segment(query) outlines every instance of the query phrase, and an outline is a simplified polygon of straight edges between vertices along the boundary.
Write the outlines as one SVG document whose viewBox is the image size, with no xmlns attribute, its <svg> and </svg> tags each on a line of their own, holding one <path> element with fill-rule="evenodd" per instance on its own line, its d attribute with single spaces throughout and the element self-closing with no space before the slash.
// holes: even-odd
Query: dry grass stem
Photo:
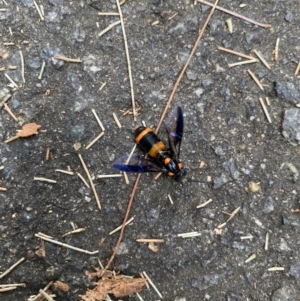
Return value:
<svg viewBox="0 0 300 301">
<path fill-rule="evenodd" d="M 196 231 L 191 231 L 193 232 L 189 232 L 177 234 L 177 237 L 189 236 L 190 235 L 197 234 L 200 232 Z"/>
<path fill-rule="evenodd" d="M 123 172 L 124 179 L 126 184 L 129 185 L 129 180 L 126 172 Z"/>
<path fill-rule="evenodd" d="M 1 279 L 8 274 L 18 265 L 25 260 L 25 257 L 22 257 L 22 258 L 9 268 L 4 272 L 1 274 L 0 275 L 0 279 Z"/>
<path fill-rule="evenodd" d="M 295 71 L 295 74 L 293 75 L 297 76 L 299 72 L 300 68 L 300 60 Z"/>
<path fill-rule="evenodd" d="M 12 65 L 8 66 L 8 69 L 12 70 L 16 70 L 17 68 L 17 66 L 13 66 Z"/>
<path fill-rule="evenodd" d="M 44 71 L 45 65 L 45 61 L 43 61 L 40 73 L 38 77 L 38 79 L 40 79 L 41 81 L 42 77 Z"/>
<path fill-rule="evenodd" d="M 241 236 L 240 239 L 242 240 L 253 239 L 253 236 L 251 235 L 247 235 L 249 236 Z"/>
<path fill-rule="evenodd" d="M 35 182 L 36 181 L 39 181 L 51 183 L 57 183 L 57 181 L 55 180 L 50 179 L 42 177 L 34 177 Z"/>
<path fill-rule="evenodd" d="M 268 271 L 284 271 L 284 267 L 271 267 L 273 268 L 268 268 Z"/>
<path fill-rule="evenodd" d="M 228 19 L 226 19 L 226 23 L 228 28 L 229 33 L 233 33 L 233 28 L 232 19 L 230 18 Z"/>
<path fill-rule="evenodd" d="M 15 284 L 0 284 L 0 288 L 11 287 L 26 287 L 26 284 L 24 283 L 17 283 Z"/>
<path fill-rule="evenodd" d="M 264 88 L 263 87 L 253 72 L 249 69 L 247 71 L 248 73 L 252 78 L 261 90 L 264 91 Z"/>
<path fill-rule="evenodd" d="M 116 123 L 119 128 L 122 128 L 122 126 L 119 121 L 115 113 L 113 113 L 113 117 Z"/>
<path fill-rule="evenodd" d="M 253 260 L 258 256 L 254 253 L 255 254 L 252 254 L 249 258 L 245 260 L 245 263 L 247 263 Z"/>
<path fill-rule="evenodd" d="M 74 175 L 74 172 L 60 169 L 55 169 L 56 173 L 57 172 L 63 173 L 69 175 Z"/>
<path fill-rule="evenodd" d="M 236 17 L 246 21 L 250 23 L 255 24 L 261 27 L 265 28 L 269 28 L 273 27 L 269 24 L 260 23 L 236 13 L 218 6 L 216 6 L 216 10 L 217 9 L 224 12 L 228 14 Z M 209 6 L 213 7 L 214 4 L 211 3 L 203 0 L 196 0 L 199 2 Z"/>
<path fill-rule="evenodd" d="M 212 199 L 209 199 L 209 200 L 197 206 L 197 208 L 202 208 L 209 204 L 211 201 L 212 203 Z"/>
<path fill-rule="evenodd" d="M 178 13 L 173 14 L 170 18 L 169 16 L 168 20 L 172 20 L 174 17 L 178 15 Z"/>
<path fill-rule="evenodd" d="M 40 10 L 40 9 L 35 0 L 33 0 L 35 6 L 37 10 L 41 20 L 44 21 L 44 18 Z"/>
<path fill-rule="evenodd" d="M 7 69 L 4 67 L 0 67 L 0 71 L 5 71 Z"/>
<path fill-rule="evenodd" d="M 124 44 L 127 62 L 128 68 L 129 84 L 130 82 L 131 97 L 133 113 L 134 121 L 136 121 L 136 110 L 134 94 L 133 83 L 131 68 L 131 64 L 130 59 L 128 45 L 127 40 L 124 23 L 122 11 L 120 5 L 119 0 L 116 0 L 116 5 L 117 3 L 118 10 L 120 17 L 121 25 L 123 34 Z"/>
<path fill-rule="evenodd" d="M 201 236 L 201 233 L 197 232 L 198 233 L 194 233 L 183 235 L 180 237 L 184 239 L 185 238 L 190 238 L 194 237 Z"/>
<path fill-rule="evenodd" d="M 81 233 L 87 230 L 84 228 L 79 228 L 74 230 L 73 230 L 62 235 L 62 237 L 64 237 L 77 233 Z"/>
<path fill-rule="evenodd" d="M 119 177 L 123 177 L 123 175 L 121 174 L 109 174 L 107 175 L 97 175 L 96 177 L 97 179 L 108 178 Z"/>
<path fill-rule="evenodd" d="M 84 169 L 89 180 L 90 184 L 91 187 L 93 192 L 96 199 L 96 200 L 99 210 L 101 210 L 101 206 L 99 198 L 94 185 L 91 177 L 89 172 L 83 159 L 81 155 L 79 154 L 78 153 L 79 158 Z"/>
<path fill-rule="evenodd" d="M 99 88 L 100 92 L 104 87 L 106 84 L 106 82 L 102 83 L 101 87 Z"/>
<path fill-rule="evenodd" d="M 9 75 L 5 73 L 6 74 L 4 74 L 7 79 L 9 80 L 14 87 L 18 88 L 18 85 L 13 81 Z"/>
<path fill-rule="evenodd" d="M 40 293 L 34 296 L 30 296 L 32 297 L 28 298 L 28 301 L 35 301 L 41 297 L 42 297 Z M 53 281 L 51 281 L 42 289 L 45 291 L 47 291 L 53 283 Z"/>
<path fill-rule="evenodd" d="M 170 195 L 168 193 L 168 198 L 171 204 L 173 205 L 174 203 Z"/>
<path fill-rule="evenodd" d="M 0 293 L 3 292 L 10 291 L 18 288 L 15 286 L 11 286 L 13 287 L 0 288 Z"/>
<path fill-rule="evenodd" d="M 43 17 L 45 16 L 44 11 L 44 7 L 45 6 L 41 5 L 40 6 L 41 13 Z"/>
<path fill-rule="evenodd" d="M 119 13 L 113 12 L 98 12 L 98 15 L 101 16 L 119 16 Z"/>
<path fill-rule="evenodd" d="M 95 110 L 96 109 L 92 109 L 92 112 L 96 119 L 100 127 L 103 132 L 105 131 L 104 127 L 97 114 Z"/>
<path fill-rule="evenodd" d="M 18 119 L 13 113 L 9 107 L 5 102 L 4 104 L 4 108 L 12 118 L 16 121 L 18 121 Z"/>
<path fill-rule="evenodd" d="M 266 61 L 258 51 L 254 49 L 253 51 L 265 66 L 269 69 L 271 69 L 270 65 L 266 62 Z"/>
<path fill-rule="evenodd" d="M 1 187 L 0 186 L 0 191 L 4 191 L 2 192 L 7 191 L 7 188 Z"/>
<path fill-rule="evenodd" d="M 15 46 L 15 43 L 13 42 L 4 42 L 3 45 L 6 46 Z"/>
<path fill-rule="evenodd" d="M 82 63 L 82 60 L 78 59 L 74 59 L 58 55 L 57 53 L 54 57 L 54 59 L 60 60 L 71 63 Z"/>
<path fill-rule="evenodd" d="M 128 165 L 133 154 L 137 146 L 136 142 L 134 145 L 134 146 L 131 151 L 129 155 L 127 160 L 126 160 L 125 164 Z"/>
<path fill-rule="evenodd" d="M 162 239 L 136 239 L 137 242 L 146 243 L 151 243 L 149 242 L 156 243 L 164 243 L 164 240 Z"/>
<path fill-rule="evenodd" d="M 241 207 L 240 206 L 236 208 L 230 215 L 230 216 L 226 222 L 227 223 L 228 222 L 237 214 Z"/>
<path fill-rule="evenodd" d="M 268 97 L 266 97 L 266 103 L 269 107 L 271 105 L 270 101 Z"/>
<path fill-rule="evenodd" d="M 35 234 L 35 236 L 42 239 L 47 241 L 61 246 L 64 247 L 77 251 L 92 255 L 95 254 L 99 253 L 99 251 L 89 251 L 79 248 L 72 246 L 68 244 L 63 243 L 52 239 L 50 239 L 45 236 L 39 234 Z"/>
<path fill-rule="evenodd" d="M 264 112 L 270 124 L 271 123 L 272 123 L 271 119 L 266 106 L 265 106 L 264 102 L 262 98 L 259 98 L 259 100 L 263 109 Z"/>
<path fill-rule="evenodd" d="M 154 180 L 156 180 L 164 173 L 160 172 L 154 177 Z"/>
<path fill-rule="evenodd" d="M 25 70 L 24 63 L 24 59 L 22 51 L 19 51 L 21 62 L 21 73 L 23 81 L 23 83 L 27 82 L 25 80 Z"/>
<path fill-rule="evenodd" d="M 0 8 L 0 12 L 6 12 L 8 10 L 5 8 Z"/>
<path fill-rule="evenodd" d="M 117 21 L 111 24 L 106 28 L 98 34 L 98 37 L 104 36 L 103 35 L 114 27 L 120 24 L 121 23 L 120 19 L 119 21 Z"/>
<path fill-rule="evenodd" d="M 86 149 L 88 149 L 100 139 L 104 134 L 104 132 L 101 132 L 98 136 L 91 141 L 86 147 Z"/>
<path fill-rule="evenodd" d="M 226 48 L 219 46 L 217 48 L 222 51 L 232 54 L 237 55 L 237 56 L 245 58 L 252 61 L 253 60 L 257 61 L 255 62 L 259 61 L 255 58 L 251 56 L 238 52 L 237 51 Z"/>
<path fill-rule="evenodd" d="M 279 48 L 280 38 L 277 38 L 275 46 L 274 55 L 274 60 L 277 62 L 279 58 L 279 53 L 278 55 L 279 51 Z"/>
<path fill-rule="evenodd" d="M 89 185 L 80 173 L 77 173 L 78 176 L 82 181 L 86 187 L 90 189 L 90 186 Z"/>
<path fill-rule="evenodd" d="M 140 301 L 144 301 L 144 300 L 137 292 L 136 294 L 138 297 Z"/>
<path fill-rule="evenodd" d="M 109 235 L 111 235 L 115 233 L 120 230 L 121 230 L 122 226 L 122 225 L 118 227 L 109 233 Z M 132 217 L 132 218 L 128 220 L 125 224 L 125 226 L 132 222 L 134 219 L 134 217 Z"/>
<path fill-rule="evenodd" d="M 11 94 L 7 94 L 4 98 L 0 104 L 0 108 L 2 108 L 6 102 L 10 99 L 12 95 Z"/>
<path fill-rule="evenodd" d="M 267 231 L 265 239 L 265 246 L 264 247 L 265 251 L 268 251 L 269 243 L 269 234 Z"/>
<path fill-rule="evenodd" d="M 47 301 L 53 301 L 55 300 L 42 289 L 40 289 L 39 292 Z"/>
<path fill-rule="evenodd" d="M 161 299 L 163 299 L 162 295 L 161 294 L 157 288 L 149 277 L 144 270 L 143 273 L 149 283 L 156 292 Z"/>
<path fill-rule="evenodd" d="M 255 59 L 251 60 L 249 60 L 237 62 L 236 63 L 228 64 L 228 66 L 229 68 L 241 65 L 253 63 L 257 63 L 257 60 Z"/>
<path fill-rule="evenodd" d="M 50 158 L 50 147 L 47 147 L 46 154 L 46 160 L 47 162 Z"/>
</svg>

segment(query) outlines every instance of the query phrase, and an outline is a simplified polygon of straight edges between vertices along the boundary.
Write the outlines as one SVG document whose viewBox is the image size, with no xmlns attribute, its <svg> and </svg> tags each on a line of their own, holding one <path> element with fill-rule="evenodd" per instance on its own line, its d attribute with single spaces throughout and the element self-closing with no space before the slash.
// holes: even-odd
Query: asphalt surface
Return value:
<svg viewBox="0 0 300 301">
<path fill-rule="evenodd" d="M 0 301 L 27 300 L 30 295 L 35 295 L 51 281 L 62 281 L 70 286 L 67 292 L 51 288 L 57 301 L 82 300 L 78 297 L 94 286 L 85 273 L 101 263 L 106 264 L 116 243 L 118 234 L 109 235 L 123 220 L 136 175 L 129 172 L 129 186 L 120 178 L 97 179 L 97 175 L 119 173 L 111 167 L 114 160 L 130 153 L 134 144 L 133 126 L 143 122 L 155 129 L 175 82 L 187 59 L 211 8 L 192 1 L 126 1 L 122 7 L 132 71 L 133 87 L 138 115 L 135 122 L 132 115 L 122 113 L 131 109 L 131 92 L 122 29 L 119 23 L 99 38 L 100 31 L 119 20 L 119 16 L 99 16 L 98 12 L 117 12 L 115 1 L 76 1 L 50 0 L 43 3 L 44 17 L 42 21 L 32 0 L 1 0 L 0 6 L 7 11 L 0 11 L 0 67 L 6 67 L 0 74 L 0 119 L 1 187 L 8 190 L 0 192 L 0 268 L 1 274 L 24 256 L 25 260 L 1 279 L 1 284 L 25 283 L 26 287 L 0 293 Z M 181 147 L 181 158 L 188 171 L 187 182 L 179 183 L 163 175 L 155 181 L 153 173 L 143 174 L 129 216 L 135 220 L 126 228 L 123 241 L 110 269 L 138 278 L 140 271 L 146 271 L 166 301 L 202 300 L 221 301 L 273 301 L 300 300 L 299 205 L 299 177 L 300 104 L 299 76 L 294 75 L 300 58 L 299 1 L 219 1 L 220 6 L 272 27 L 265 28 L 216 10 L 179 85 L 171 107 L 181 106 L 184 113 L 184 135 Z M 45 256 L 37 256 L 36 251 L 41 241 L 35 236 L 39 231 L 63 243 L 98 253 L 90 255 L 45 241 Z M 257 59 L 254 49 L 269 63 L 270 70 L 261 61 L 229 68 L 228 64 L 239 62 L 247 59 L 221 51 L 218 47 L 229 48 Z M 78 172 L 88 181 L 78 155 L 82 156 L 93 179 L 102 207 L 100 212 L 93 192 L 78 178 Z M 4 143 L 27 123 L 41 124 L 38 134 Z M 146 244 L 135 242 L 139 238 L 163 238 L 155 253 Z M 104 135 L 90 149 L 85 148 L 102 131 L 93 114 L 93 108 L 106 129 Z M 153 289 L 144 289 L 140 294 L 144 300 L 161 300 Z M 79 63 L 66 62 L 52 58 L 57 54 L 82 61 Z M 270 116 L 269 123 L 258 98 L 271 103 L 266 106 Z M 194 231 L 200 234 L 193 238 L 179 238 L 178 234 Z M 9 93 L 7 104 L 19 121 L 12 118 L 2 104 Z M 263 91 L 250 76 L 247 70 L 251 70 L 262 84 Z M 85 228 L 84 232 L 61 237 L 75 228 Z M 33 179 L 41 176 L 57 182 L 51 183 Z M 162 126 L 159 135 L 167 143 L 167 136 Z M 112 113 L 118 116 L 122 128 L 118 128 Z M 134 294 L 122 300 L 140 300 Z M 229 33 L 228 18 L 232 20 L 233 32 Z M 24 81 L 22 75 L 21 53 L 24 59 Z M 73 171 L 73 175 L 62 173 L 56 169 Z M 275 61 L 275 48 L 278 37 L 278 57 Z M 212 199 L 210 203 L 200 209 L 196 207 Z M 5 74 L 13 80 L 16 86 L 9 81 Z"/>
</svg>

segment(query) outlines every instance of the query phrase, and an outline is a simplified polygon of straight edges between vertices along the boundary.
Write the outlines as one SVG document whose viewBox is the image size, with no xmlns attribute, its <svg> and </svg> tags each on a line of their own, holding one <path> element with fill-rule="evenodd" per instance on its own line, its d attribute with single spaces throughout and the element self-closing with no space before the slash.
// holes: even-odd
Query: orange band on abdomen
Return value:
<svg viewBox="0 0 300 301">
<path fill-rule="evenodd" d="M 152 129 L 148 128 L 146 128 L 135 138 L 135 142 L 138 144 L 140 141 L 147 133 L 152 132 Z"/>
</svg>

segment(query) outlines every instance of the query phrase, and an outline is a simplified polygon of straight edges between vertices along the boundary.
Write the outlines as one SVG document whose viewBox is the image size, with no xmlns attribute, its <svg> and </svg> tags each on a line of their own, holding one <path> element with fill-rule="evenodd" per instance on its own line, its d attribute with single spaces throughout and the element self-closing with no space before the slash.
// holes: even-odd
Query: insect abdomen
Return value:
<svg viewBox="0 0 300 301">
<path fill-rule="evenodd" d="M 166 147 L 164 144 L 152 130 L 143 126 L 139 126 L 135 131 L 135 140 L 137 144 L 141 147 L 143 151 L 147 153 L 153 158 L 159 159 L 158 158 L 161 152 L 166 151 Z"/>
</svg>

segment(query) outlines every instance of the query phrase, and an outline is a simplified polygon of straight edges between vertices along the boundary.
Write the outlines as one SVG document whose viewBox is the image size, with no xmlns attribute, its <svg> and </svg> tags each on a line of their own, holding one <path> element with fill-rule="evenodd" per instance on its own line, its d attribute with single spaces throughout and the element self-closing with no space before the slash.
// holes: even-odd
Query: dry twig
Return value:
<svg viewBox="0 0 300 301">
<path fill-rule="evenodd" d="M 134 121 L 136 121 L 136 110 L 134 94 L 133 84 L 131 68 L 131 65 L 129 53 L 127 39 L 125 31 L 125 27 L 124 24 L 122 11 L 120 5 L 119 0 L 116 0 L 117 5 L 119 14 L 120 16 L 121 25 L 123 34 L 124 44 L 126 56 L 128 68 L 128 72 L 130 84 L 131 96 L 133 112 Z"/>
<path fill-rule="evenodd" d="M 22 257 L 22 258 L 9 268 L 4 272 L 1 274 L 0 275 L 0 279 L 1 279 L 8 274 L 18 265 L 25 260 L 25 257 Z"/>
<path fill-rule="evenodd" d="M 73 250 L 81 252 L 92 255 L 95 254 L 99 253 L 99 251 L 87 251 L 87 250 L 75 247 L 68 244 L 63 243 L 56 240 L 50 239 L 45 236 L 44 236 L 40 234 L 35 234 L 35 236 L 42 239 L 55 244 L 59 245 L 63 247 L 66 247 Z"/>
<path fill-rule="evenodd" d="M 54 57 L 54 59 L 61 60 L 66 61 L 64 62 L 75 63 L 82 63 L 82 60 L 78 59 L 74 59 L 58 55 L 57 53 Z"/>
<path fill-rule="evenodd" d="M 101 210 L 101 207 L 100 200 L 97 193 L 94 185 L 90 174 L 82 157 L 79 153 L 78 155 L 80 160 L 85 171 L 88 178 L 93 192 L 96 199 L 96 200 L 99 210 Z"/>
<path fill-rule="evenodd" d="M 246 21 L 250 23 L 255 24 L 261 27 L 266 28 L 270 28 L 273 27 L 269 24 L 265 24 L 257 22 L 254 20 L 248 18 L 236 13 L 218 6 L 215 7 L 215 8 L 228 14 L 236 17 Z M 199 2 L 212 7 L 215 5 L 211 3 L 203 0 L 196 0 Z"/>
<path fill-rule="evenodd" d="M 162 123 L 168 109 L 172 101 L 179 84 L 197 48 L 203 34 L 211 17 L 215 10 L 215 8 L 219 0 L 216 0 L 214 6 L 208 16 L 201 30 L 188 59 L 185 65 L 180 73 L 173 88 L 172 92 L 167 102 L 164 110 L 162 114 L 159 122 L 155 131 L 157 133 Z M 117 252 L 119 246 L 122 239 L 125 227 L 125 223 L 127 222 L 129 214 L 138 185 L 141 178 L 141 174 L 138 174 L 134 185 L 131 194 L 123 222 L 120 234 L 117 242 L 113 252 L 110 258 L 105 267 L 104 271 L 108 269 L 114 258 Z"/>
</svg>

